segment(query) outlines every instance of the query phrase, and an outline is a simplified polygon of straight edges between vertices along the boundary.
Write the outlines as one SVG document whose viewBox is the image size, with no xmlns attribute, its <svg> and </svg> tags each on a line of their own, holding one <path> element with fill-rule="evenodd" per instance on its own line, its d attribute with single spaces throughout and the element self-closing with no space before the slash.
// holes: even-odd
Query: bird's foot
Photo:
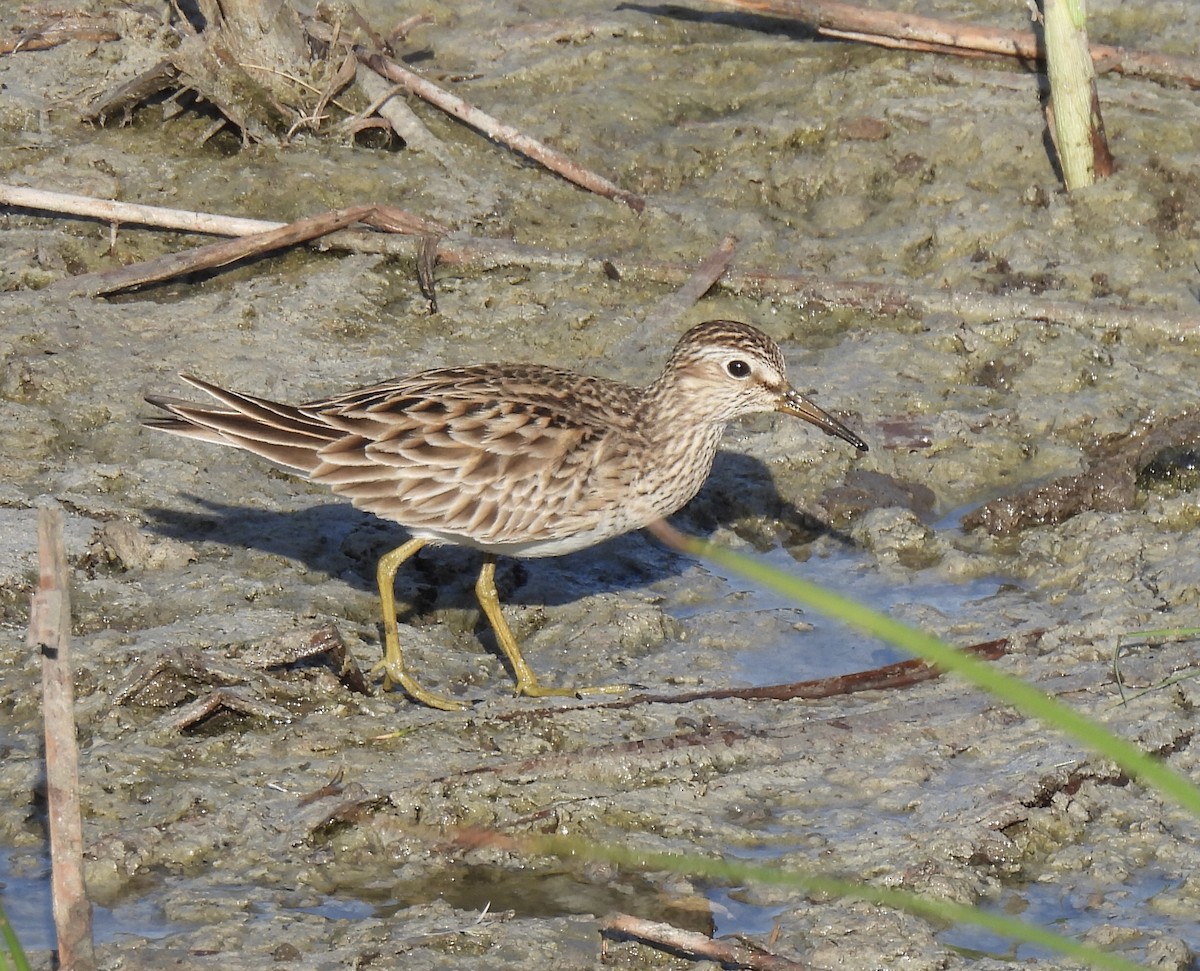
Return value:
<svg viewBox="0 0 1200 971">
<path fill-rule="evenodd" d="M 464 711 L 468 706 L 460 702 L 427 690 L 420 686 L 405 669 L 401 661 L 394 661 L 385 658 L 374 666 L 370 673 L 372 677 L 382 673 L 384 690 L 392 690 L 397 687 L 404 691 L 412 700 L 433 708 L 448 711 Z"/>
<path fill-rule="evenodd" d="M 589 686 L 575 689 L 575 693 L 581 697 L 588 697 L 594 695 L 612 695 L 621 694 L 631 689 L 632 685 L 620 684 L 613 685 Z"/>
</svg>

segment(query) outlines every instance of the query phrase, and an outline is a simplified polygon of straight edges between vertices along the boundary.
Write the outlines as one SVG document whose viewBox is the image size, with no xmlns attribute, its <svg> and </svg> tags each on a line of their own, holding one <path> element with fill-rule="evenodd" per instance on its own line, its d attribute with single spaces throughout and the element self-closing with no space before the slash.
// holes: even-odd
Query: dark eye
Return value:
<svg viewBox="0 0 1200 971">
<path fill-rule="evenodd" d="M 748 377 L 751 372 L 751 367 L 746 361 L 739 359 L 733 359 L 727 363 L 726 368 L 728 373 L 733 377 L 740 379 Z"/>
</svg>

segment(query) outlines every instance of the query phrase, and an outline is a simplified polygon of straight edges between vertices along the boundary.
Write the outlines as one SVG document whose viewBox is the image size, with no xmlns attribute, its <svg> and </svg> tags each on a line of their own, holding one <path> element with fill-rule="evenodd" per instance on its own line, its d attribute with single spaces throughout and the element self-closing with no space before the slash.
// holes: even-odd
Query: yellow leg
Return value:
<svg viewBox="0 0 1200 971">
<path fill-rule="evenodd" d="M 600 693 L 614 693 L 626 690 L 626 686 L 612 686 L 597 688 L 572 689 L 543 687 L 523 657 L 517 642 L 502 614 L 494 581 L 496 557 L 491 554 L 486 554 L 475 588 L 477 599 L 495 634 L 498 645 L 509 663 L 516 681 L 515 694 L 536 697 L 559 696 L 573 696 Z"/>
<path fill-rule="evenodd" d="M 413 701 L 444 710 L 460 710 L 466 707 L 461 703 L 425 690 L 413 679 L 405 667 L 399 642 L 394 591 L 395 574 L 400 566 L 426 544 L 426 540 L 414 538 L 384 555 L 379 561 L 377 568 L 377 581 L 382 608 L 385 639 L 385 658 L 371 670 L 373 675 L 381 671 L 384 677 L 384 687 L 387 691 L 398 684 Z"/>
</svg>

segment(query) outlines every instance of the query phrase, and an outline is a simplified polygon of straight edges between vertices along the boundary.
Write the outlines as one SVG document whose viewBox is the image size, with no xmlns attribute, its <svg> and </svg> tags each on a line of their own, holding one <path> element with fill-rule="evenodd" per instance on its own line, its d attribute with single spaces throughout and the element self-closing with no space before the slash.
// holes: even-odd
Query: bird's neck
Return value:
<svg viewBox="0 0 1200 971">
<path fill-rule="evenodd" d="M 662 517 L 672 514 L 693 498 L 708 477 L 727 422 L 723 420 L 705 420 L 701 402 L 690 403 L 680 390 L 661 381 L 648 387 L 642 402 L 643 413 L 637 426 L 642 429 L 655 453 L 655 461 L 649 464 L 651 475 L 661 477 L 660 494 L 662 502 L 658 512 Z"/>
<path fill-rule="evenodd" d="M 667 371 L 657 380 L 643 389 L 641 397 L 641 427 L 662 438 L 676 438 L 687 428 L 706 440 L 719 441 L 729 419 L 728 415 L 714 412 L 712 391 L 697 381 L 690 380 L 688 375 Z"/>
</svg>

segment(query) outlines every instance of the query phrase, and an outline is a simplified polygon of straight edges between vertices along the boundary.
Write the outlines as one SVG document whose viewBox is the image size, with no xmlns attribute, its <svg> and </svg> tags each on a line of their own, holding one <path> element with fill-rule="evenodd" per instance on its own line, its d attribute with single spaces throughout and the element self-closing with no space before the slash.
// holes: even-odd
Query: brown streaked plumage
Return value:
<svg viewBox="0 0 1200 971">
<path fill-rule="evenodd" d="M 658 378 L 644 388 L 535 364 L 493 364 L 435 369 L 296 407 L 230 391 L 190 376 L 183 379 L 211 395 L 220 404 L 197 404 L 156 395 L 145 399 L 170 415 L 144 420 L 148 426 L 181 436 L 244 449 L 328 486 L 357 507 L 408 527 L 413 539 L 382 557 L 377 572 L 385 629 L 384 677 L 424 704 L 451 709 L 463 706 L 420 687 L 404 667 L 397 631 L 393 586 L 397 568 L 425 543 L 472 546 L 486 554 L 475 591 L 516 677 L 518 694 L 537 695 L 575 693 L 540 686 L 501 615 L 493 578 L 496 555 L 539 557 L 573 552 L 646 525 L 677 511 L 697 493 L 709 473 L 726 423 L 744 414 L 777 411 L 799 417 L 865 451 L 863 440 L 789 386 L 782 354 L 773 340 L 750 324 L 712 320 L 692 328 L 679 341 Z"/>
</svg>

